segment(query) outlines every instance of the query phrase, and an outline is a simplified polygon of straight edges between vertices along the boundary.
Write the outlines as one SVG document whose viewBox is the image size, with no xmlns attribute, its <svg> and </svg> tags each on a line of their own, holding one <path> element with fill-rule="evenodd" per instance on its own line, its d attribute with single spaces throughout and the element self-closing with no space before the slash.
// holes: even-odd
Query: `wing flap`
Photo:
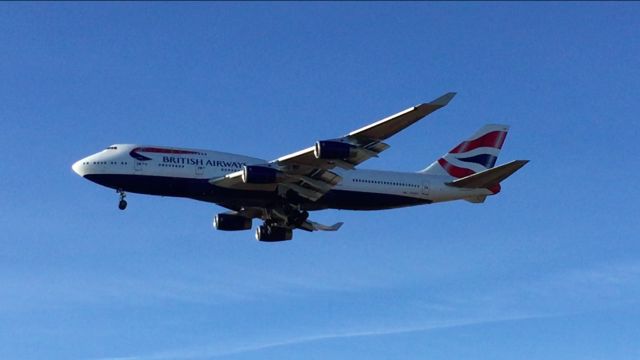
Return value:
<svg viewBox="0 0 640 360">
<path fill-rule="evenodd" d="M 281 183 L 277 185 L 278 192 L 282 197 L 286 197 L 286 193 L 291 190 L 298 194 L 300 196 L 311 201 L 315 201 L 322 197 L 325 193 L 325 191 L 320 191 L 315 189 L 311 189 L 307 187 L 294 183 Z"/>
</svg>

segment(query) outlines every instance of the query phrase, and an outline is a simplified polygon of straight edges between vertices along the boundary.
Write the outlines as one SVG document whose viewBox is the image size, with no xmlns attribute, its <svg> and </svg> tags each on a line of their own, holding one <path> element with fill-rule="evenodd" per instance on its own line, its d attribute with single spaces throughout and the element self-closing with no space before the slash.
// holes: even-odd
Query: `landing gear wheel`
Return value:
<svg viewBox="0 0 640 360">
<path fill-rule="evenodd" d="M 119 194 L 120 198 L 119 204 L 118 206 L 120 210 L 125 210 L 127 206 L 127 203 L 125 199 L 126 195 L 126 193 L 121 189 L 117 189 L 117 193 Z"/>
<path fill-rule="evenodd" d="M 278 226 L 274 226 L 265 224 L 260 226 L 256 230 L 256 238 L 258 241 L 269 242 L 274 242 L 290 240 L 292 239 L 292 230 L 289 228 Z"/>
<path fill-rule="evenodd" d="M 268 236 L 269 229 L 268 226 L 264 225 L 262 225 L 256 228 L 255 236 L 256 240 L 261 241 Z"/>
</svg>

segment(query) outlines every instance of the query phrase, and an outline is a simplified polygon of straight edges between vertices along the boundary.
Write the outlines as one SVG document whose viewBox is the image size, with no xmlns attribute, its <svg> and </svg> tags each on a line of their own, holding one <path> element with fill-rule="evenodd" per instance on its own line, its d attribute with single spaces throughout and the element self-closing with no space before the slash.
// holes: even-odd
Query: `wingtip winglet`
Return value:
<svg viewBox="0 0 640 360">
<path fill-rule="evenodd" d="M 435 105 L 442 106 L 446 106 L 453 98 L 458 93 L 454 92 L 449 92 L 445 94 L 434 100 L 430 102 L 430 104 Z"/>
</svg>

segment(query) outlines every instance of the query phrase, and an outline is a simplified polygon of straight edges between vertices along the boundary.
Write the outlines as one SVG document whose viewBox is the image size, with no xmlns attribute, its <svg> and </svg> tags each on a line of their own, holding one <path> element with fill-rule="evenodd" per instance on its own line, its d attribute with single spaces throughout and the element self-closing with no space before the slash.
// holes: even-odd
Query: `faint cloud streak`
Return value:
<svg viewBox="0 0 640 360">
<path fill-rule="evenodd" d="M 221 346 L 199 347 L 181 349 L 145 355 L 100 358 L 95 360 L 153 360 L 176 359 L 196 359 L 222 357 L 280 347 L 328 340 L 350 338 L 382 336 L 414 333 L 469 326 L 550 317 L 546 315 L 516 315 L 499 318 L 485 318 L 445 321 L 419 325 L 401 325 L 394 327 L 383 327 L 371 329 L 360 329 L 337 331 L 300 336 L 294 336 L 281 339 L 265 340 L 249 344 L 245 344 L 222 349 Z"/>
</svg>

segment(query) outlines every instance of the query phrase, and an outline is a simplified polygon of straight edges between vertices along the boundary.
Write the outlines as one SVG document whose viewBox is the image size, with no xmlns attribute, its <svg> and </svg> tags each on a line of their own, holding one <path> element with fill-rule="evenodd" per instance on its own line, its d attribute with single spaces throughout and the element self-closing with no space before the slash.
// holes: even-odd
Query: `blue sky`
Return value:
<svg viewBox="0 0 640 360">
<path fill-rule="evenodd" d="M 0 140 L 4 146 L 0 156 L 0 358 L 5 359 L 295 359 L 407 358 L 412 359 L 637 359 L 640 355 L 640 259 L 637 172 L 640 57 L 639 4 L 632 3 L 373 3 L 87 3 L 0 3 Z M 241 153 L 271 159 L 343 133 L 449 91 L 459 92 L 451 104 L 389 141 L 393 148 L 361 167 L 412 171 L 421 169 L 486 122 L 503 122 L 513 125 L 499 161 L 529 158 L 532 162 L 503 184 L 503 192 L 480 206 L 462 202 L 378 212 L 321 211 L 312 215 L 317 222 L 346 222 L 338 233 L 296 233 L 294 241 L 276 244 L 256 243 L 251 232 L 229 233 L 213 231 L 210 220 L 221 208 L 211 204 L 130 194 L 128 210 L 117 210 L 117 194 L 75 176 L 70 164 L 113 143 L 139 143 L 202 148 Z"/>
</svg>

